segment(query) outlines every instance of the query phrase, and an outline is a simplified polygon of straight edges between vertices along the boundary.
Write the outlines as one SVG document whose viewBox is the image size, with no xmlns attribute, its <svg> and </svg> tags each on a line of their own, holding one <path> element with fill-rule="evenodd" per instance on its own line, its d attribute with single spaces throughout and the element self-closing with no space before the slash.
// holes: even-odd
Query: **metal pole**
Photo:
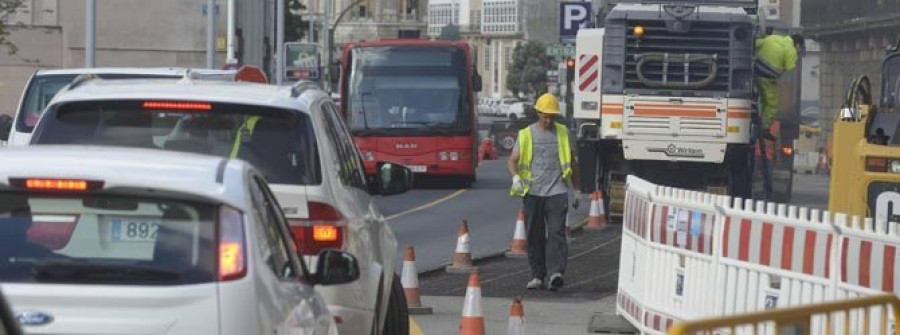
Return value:
<svg viewBox="0 0 900 335">
<path fill-rule="evenodd" d="M 332 80 L 332 64 L 334 61 L 334 49 L 334 31 L 345 15 L 355 6 L 361 3 L 366 0 L 358 0 L 353 3 L 342 10 L 342 11 L 337 18 L 334 23 L 331 24 L 328 30 L 327 47 L 328 56 L 327 54 L 328 63 L 326 65 L 326 73 L 327 85 L 329 93 L 333 93 Z"/>
<path fill-rule="evenodd" d="M 310 3 L 309 7 L 307 10 L 308 14 L 309 12 L 308 18 L 308 22 L 309 26 L 308 27 L 307 38 L 307 42 L 312 43 L 314 42 L 314 34 L 315 28 L 314 30 L 315 13 L 316 13 L 313 6 L 314 5 L 313 1 L 310 1 Z"/>
<path fill-rule="evenodd" d="M 276 21 L 276 72 L 277 70 L 276 79 L 276 85 L 281 85 L 283 81 L 284 63 L 284 48 L 285 4 L 285 0 L 277 0 L 276 15 L 275 23 Z"/>
<path fill-rule="evenodd" d="M 86 15 L 85 48 L 85 67 L 90 68 L 95 66 L 95 55 L 96 15 L 96 0 L 86 0 Z"/>
<path fill-rule="evenodd" d="M 207 0 L 207 8 L 206 12 L 207 16 L 206 60 L 206 67 L 211 69 L 214 67 L 215 59 L 215 0 Z"/>
<path fill-rule="evenodd" d="M 226 49 L 226 63 L 236 63 L 234 38 L 235 40 L 235 23 L 236 19 L 235 4 L 235 0 L 228 0 L 227 3 L 227 26 Z"/>
</svg>

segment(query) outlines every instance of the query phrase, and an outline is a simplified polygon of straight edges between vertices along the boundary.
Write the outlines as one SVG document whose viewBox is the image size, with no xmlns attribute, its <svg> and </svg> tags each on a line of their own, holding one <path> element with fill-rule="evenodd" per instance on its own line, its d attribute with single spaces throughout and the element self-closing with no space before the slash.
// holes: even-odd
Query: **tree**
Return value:
<svg viewBox="0 0 900 335">
<path fill-rule="evenodd" d="M 527 43 L 518 45 L 513 51 L 512 60 L 507 76 L 506 88 L 511 91 L 516 95 L 520 93 L 531 95 L 537 95 L 547 91 L 547 71 L 552 69 L 553 59 L 549 56 L 545 54 L 545 45 L 539 42 L 529 42 Z"/>
<path fill-rule="evenodd" d="M 6 23 L 9 17 L 15 14 L 16 10 L 22 6 L 22 0 L 0 0 L 0 48 L 6 48 L 9 55 L 12 55 L 16 53 L 18 49 L 8 38 L 10 32 L 9 27 Z"/>
<path fill-rule="evenodd" d="M 460 31 L 459 27 L 450 23 L 443 27 L 441 30 L 439 38 L 440 40 L 451 41 L 456 41 L 460 39 Z"/>
<path fill-rule="evenodd" d="M 308 33 L 308 22 L 304 19 L 302 14 L 306 7 L 300 0 L 287 0 L 285 14 L 285 42 L 292 42 L 301 41 Z"/>
</svg>

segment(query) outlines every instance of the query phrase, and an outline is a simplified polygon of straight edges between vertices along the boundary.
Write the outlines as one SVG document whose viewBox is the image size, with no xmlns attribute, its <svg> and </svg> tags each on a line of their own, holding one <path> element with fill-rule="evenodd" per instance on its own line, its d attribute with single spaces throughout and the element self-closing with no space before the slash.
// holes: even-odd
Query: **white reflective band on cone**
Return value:
<svg viewBox="0 0 900 335">
<path fill-rule="evenodd" d="M 514 234 L 514 239 L 520 240 L 524 240 L 526 239 L 526 235 L 524 227 L 524 222 L 522 221 L 518 221 L 516 227 Z"/>
<path fill-rule="evenodd" d="M 401 282 L 403 288 L 418 288 L 419 286 L 417 275 L 417 270 L 414 261 L 404 261 L 402 273 Z"/>
<path fill-rule="evenodd" d="M 481 299 L 481 287 L 469 287 L 467 291 L 464 304 L 464 308 L 462 312 L 462 317 L 483 317 L 483 311 Z"/>
<path fill-rule="evenodd" d="M 507 335 L 526 335 L 526 329 L 525 322 L 524 318 L 520 317 L 510 317 L 507 330 Z"/>
<path fill-rule="evenodd" d="M 596 209 L 598 214 L 596 215 L 603 215 L 605 214 L 604 203 L 603 199 L 601 198 L 596 201 Z"/>
<path fill-rule="evenodd" d="M 469 253 L 470 247 L 469 249 L 469 245 L 470 239 L 468 234 L 464 234 L 466 235 L 459 236 L 455 252 L 458 253 Z"/>
<path fill-rule="evenodd" d="M 590 210 L 589 215 L 592 217 L 597 217 L 601 215 L 602 209 L 600 205 L 598 200 L 594 199 L 591 202 Z"/>
</svg>

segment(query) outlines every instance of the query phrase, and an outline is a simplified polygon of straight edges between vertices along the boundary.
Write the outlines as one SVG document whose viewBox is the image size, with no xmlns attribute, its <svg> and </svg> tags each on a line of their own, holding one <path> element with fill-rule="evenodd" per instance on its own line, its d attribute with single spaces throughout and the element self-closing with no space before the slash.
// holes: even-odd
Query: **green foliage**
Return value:
<svg viewBox="0 0 900 335">
<path fill-rule="evenodd" d="M 6 48 L 9 55 L 11 55 L 16 53 L 18 49 L 8 38 L 10 32 L 9 27 L 6 23 L 11 16 L 15 14 L 16 10 L 22 6 L 22 0 L 0 0 L 0 49 Z"/>
<path fill-rule="evenodd" d="M 453 41 L 458 41 L 460 38 L 460 31 L 459 27 L 454 25 L 451 23 L 442 28 L 439 38 L 440 40 Z"/>
<path fill-rule="evenodd" d="M 547 91 L 547 71 L 553 69 L 553 58 L 545 54 L 545 44 L 537 42 L 529 42 L 518 46 L 513 50 L 512 60 L 507 77 L 506 85 L 508 90 L 512 91 L 514 95 L 518 95 L 522 93 L 529 95 L 538 95 Z"/>
<path fill-rule="evenodd" d="M 285 15 L 285 42 L 294 42 L 301 41 L 308 32 L 309 28 L 308 22 L 303 17 L 300 13 L 306 9 L 306 7 L 300 0 L 287 0 L 285 6 L 286 6 Z"/>
</svg>

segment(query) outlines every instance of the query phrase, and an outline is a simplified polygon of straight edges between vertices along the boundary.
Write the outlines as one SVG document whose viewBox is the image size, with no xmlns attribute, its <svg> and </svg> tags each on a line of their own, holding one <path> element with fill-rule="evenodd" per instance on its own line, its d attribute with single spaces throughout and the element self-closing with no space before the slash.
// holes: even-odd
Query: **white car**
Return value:
<svg viewBox="0 0 900 335">
<path fill-rule="evenodd" d="M 0 281 L 20 324 L 27 333 L 60 334 L 337 334 L 337 326 L 323 299 L 313 290 L 313 285 L 343 284 L 359 278 L 359 268 L 354 257 L 342 251 L 324 250 L 315 275 L 309 273 L 302 259 L 290 251 L 302 246 L 294 243 L 286 221 L 262 174 L 241 160 L 157 150 L 76 146 L 46 146 L 0 150 L 0 258 Z"/>
<path fill-rule="evenodd" d="M 517 99 L 513 98 L 505 98 L 500 101 L 500 115 L 504 117 L 512 120 L 516 120 L 525 117 L 525 103 Z"/>
<path fill-rule="evenodd" d="M 0 134 L 0 140 L 7 140 L 9 146 L 24 145 L 28 143 L 34 127 L 44 109 L 58 91 L 70 83 L 78 76 L 84 74 L 92 74 L 107 78 L 179 78 L 183 76 L 184 68 L 79 68 L 75 69 L 38 69 L 29 80 L 18 104 L 18 108 L 13 117 L 12 128 L 9 134 Z"/>
<path fill-rule="evenodd" d="M 80 75 L 92 75 L 106 79 L 164 78 L 183 78 L 186 73 L 199 80 L 207 80 L 230 81 L 235 80 L 236 75 L 241 72 L 259 70 L 252 67 L 243 67 L 237 70 L 221 70 L 178 68 L 131 68 L 125 67 L 119 68 L 112 67 L 108 68 L 41 69 L 37 70 L 28 81 L 12 121 L 12 126 L 10 130 L 6 130 L 0 127 L 0 141 L 7 141 L 10 146 L 24 145 L 29 143 L 31 134 L 44 109 L 56 94 L 60 90 L 73 81 Z M 5 115 L 0 114 L 0 125 L 4 124 Z"/>
<path fill-rule="evenodd" d="M 368 184 L 364 176 L 362 159 L 343 121 L 329 96 L 314 85 L 305 82 L 283 87 L 248 83 L 196 82 L 189 79 L 173 80 L 105 80 L 89 79 L 72 85 L 59 93 L 47 108 L 34 133 L 31 144 L 85 144 L 142 147 L 242 158 L 256 166 L 266 177 L 285 213 L 295 238 L 301 243 L 300 252 L 313 267 L 317 261 L 316 255 L 320 250 L 334 248 L 350 252 L 360 260 L 361 280 L 348 284 L 317 288 L 337 318 L 341 334 L 405 334 L 408 328 L 408 317 L 404 293 L 394 265 L 397 248 L 396 238 L 380 212 L 374 206 L 369 194 L 387 195 L 406 191 L 407 188 L 384 188 Z M 395 167 L 396 171 L 380 170 L 377 176 L 411 181 L 412 172 L 402 166 L 379 164 L 383 167 Z"/>
</svg>

